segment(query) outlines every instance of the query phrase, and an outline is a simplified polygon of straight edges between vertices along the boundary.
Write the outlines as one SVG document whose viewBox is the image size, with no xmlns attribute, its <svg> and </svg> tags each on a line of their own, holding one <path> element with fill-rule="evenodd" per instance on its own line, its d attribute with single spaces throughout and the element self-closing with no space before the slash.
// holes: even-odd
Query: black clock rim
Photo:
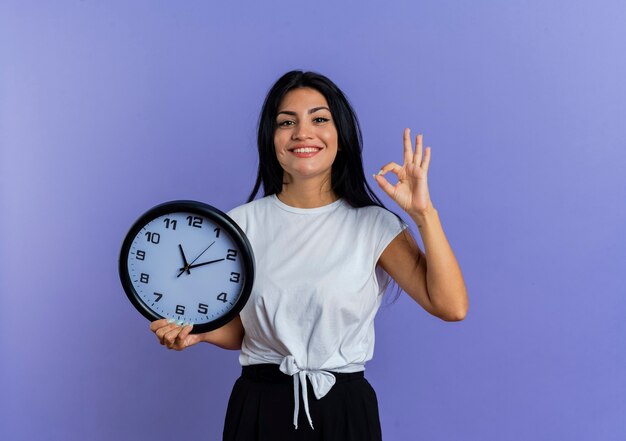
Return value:
<svg viewBox="0 0 626 441">
<path fill-rule="evenodd" d="M 213 321 L 203 324 L 195 325 L 190 333 L 195 334 L 212 331 L 219 328 L 234 319 L 241 311 L 245 305 L 251 293 L 254 280 L 255 267 L 253 250 L 245 234 L 237 224 L 227 215 L 215 207 L 205 203 L 193 200 L 174 200 L 159 204 L 147 210 L 135 221 L 124 238 L 118 260 L 118 271 L 121 283 L 126 295 L 130 301 L 141 314 L 150 321 L 166 318 L 151 310 L 141 299 L 132 284 L 127 265 L 130 249 L 133 240 L 142 228 L 151 221 L 166 214 L 181 212 L 187 212 L 204 216 L 211 219 L 224 228 L 242 252 L 243 264 L 246 276 L 239 298 L 231 310 L 223 316 Z"/>
</svg>

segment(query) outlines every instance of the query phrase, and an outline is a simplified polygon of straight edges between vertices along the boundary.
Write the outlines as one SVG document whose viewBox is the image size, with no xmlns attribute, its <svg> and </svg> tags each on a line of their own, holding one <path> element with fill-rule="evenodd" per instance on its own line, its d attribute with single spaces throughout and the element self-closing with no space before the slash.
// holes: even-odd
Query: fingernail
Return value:
<svg viewBox="0 0 626 441">
<path fill-rule="evenodd" d="M 175 323 L 179 326 L 181 326 L 184 322 L 182 320 L 180 320 Z"/>
<path fill-rule="evenodd" d="M 185 327 L 189 325 L 188 321 L 187 323 L 186 321 L 183 325 L 183 327 Z"/>
<path fill-rule="evenodd" d="M 176 320 L 171 318 L 167 320 L 167 323 L 171 323 L 170 324 L 174 322 Z"/>
<path fill-rule="evenodd" d="M 382 169 L 376 174 L 381 175 L 383 174 L 383 170 Z"/>
</svg>

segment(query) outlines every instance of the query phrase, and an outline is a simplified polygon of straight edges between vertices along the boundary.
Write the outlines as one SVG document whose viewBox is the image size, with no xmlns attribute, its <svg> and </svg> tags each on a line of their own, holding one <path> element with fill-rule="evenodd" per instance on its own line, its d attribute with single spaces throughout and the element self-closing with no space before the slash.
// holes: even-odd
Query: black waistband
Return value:
<svg viewBox="0 0 626 441">
<path fill-rule="evenodd" d="M 278 364 L 256 364 L 254 365 L 242 366 L 242 372 L 241 376 L 256 381 L 274 383 L 288 383 L 293 382 L 292 377 L 280 371 Z M 337 383 L 353 379 L 364 378 L 364 371 L 360 371 L 351 373 L 343 373 L 328 371 L 334 375 Z"/>
</svg>

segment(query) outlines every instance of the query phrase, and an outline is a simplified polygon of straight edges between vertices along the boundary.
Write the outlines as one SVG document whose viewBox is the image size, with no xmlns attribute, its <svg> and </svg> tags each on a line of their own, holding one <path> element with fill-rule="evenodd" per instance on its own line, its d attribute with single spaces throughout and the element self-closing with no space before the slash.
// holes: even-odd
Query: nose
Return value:
<svg viewBox="0 0 626 441">
<path fill-rule="evenodd" d="M 311 138 L 310 133 L 310 127 L 305 123 L 300 122 L 302 123 L 297 124 L 292 134 L 292 139 L 297 140 L 301 140 Z"/>
</svg>

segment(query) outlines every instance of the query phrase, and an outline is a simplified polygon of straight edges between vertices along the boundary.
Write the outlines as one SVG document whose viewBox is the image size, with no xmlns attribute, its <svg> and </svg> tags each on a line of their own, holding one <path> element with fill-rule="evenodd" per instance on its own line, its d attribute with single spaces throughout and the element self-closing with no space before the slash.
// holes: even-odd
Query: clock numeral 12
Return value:
<svg viewBox="0 0 626 441">
<path fill-rule="evenodd" d="M 202 226 L 203 219 L 201 217 L 191 216 L 187 216 L 187 218 L 189 226 L 192 226 L 197 228 L 201 228 Z"/>
</svg>

